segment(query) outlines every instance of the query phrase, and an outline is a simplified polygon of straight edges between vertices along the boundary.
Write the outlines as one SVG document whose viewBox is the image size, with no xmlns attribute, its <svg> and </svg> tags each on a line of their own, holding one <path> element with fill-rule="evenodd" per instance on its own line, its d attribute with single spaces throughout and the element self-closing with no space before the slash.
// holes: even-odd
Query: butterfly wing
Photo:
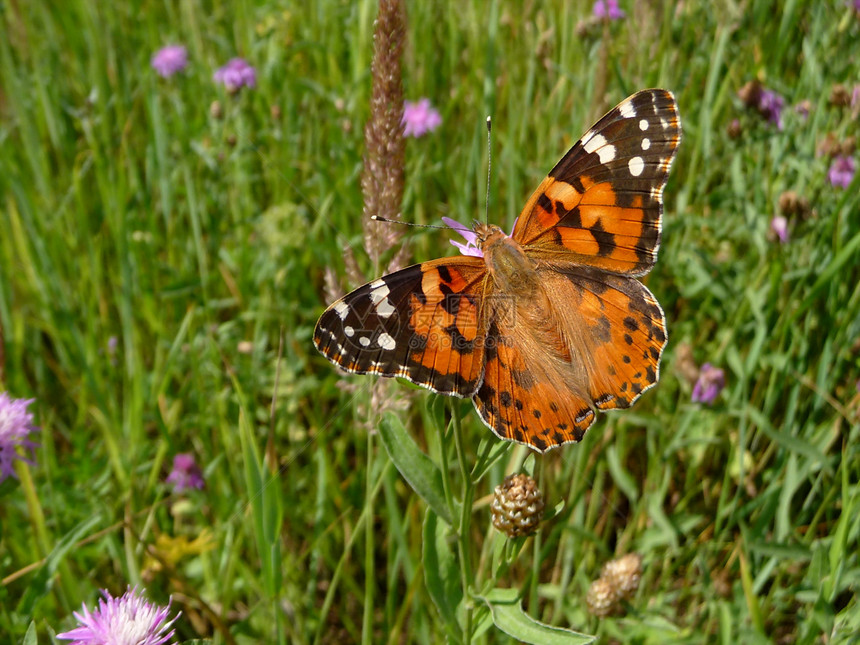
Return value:
<svg viewBox="0 0 860 645">
<path fill-rule="evenodd" d="M 638 276 L 647 273 L 655 263 L 660 241 L 664 186 L 681 137 L 681 125 L 677 105 L 671 91 L 650 88 L 634 94 L 607 113 L 561 159 L 529 199 L 518 220 L 512 235 L 534 258 L 556 253 L 573 265 L 594 267 L 622 275 Z"/>
<path fill-rule="evenodd" d="M 541 452 L 565 443 L 580 440 L 595 418 L 595 411 L 629 407 L 646 390 L 657 383 L 660 357 L 666 342 L 665 318 L 659 304 L 647 288 L 634 279 L 591 269 L 565 273 L 550 264 L 538 269 L 542 289 L 531 302 L 512 307 L 513 315 L 495 310 L 488 325 L 484 378 L 473 399 L 481 418 L 499 437 L 527 444 Z"/>
<path fill-rule="evenodd" d="M 440 393 L 471 397 L 477 387 L 483 363 L 483 333 L 480 322 L 481 292 L 486 273 L 482 258 L 464 256 L 433 261 L 411 266 L 359 287 L 330 306 L 321 316 L 314 331 L 314 342 L 318 350 L 333 363 L 348 372 L 405 378 L 419 385 Z"/>
</svg>

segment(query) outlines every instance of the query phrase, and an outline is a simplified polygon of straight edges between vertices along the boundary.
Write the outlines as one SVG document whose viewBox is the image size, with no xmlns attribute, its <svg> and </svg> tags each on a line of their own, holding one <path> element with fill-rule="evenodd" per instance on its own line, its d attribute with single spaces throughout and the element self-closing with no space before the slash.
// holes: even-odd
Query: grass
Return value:
<svg viewBox="0 0 860 645">
<path fill-rule="evenodd" d="M 597 115 L 638 88 L 660 86 L 676 92 L 686 133 L 666 191 L 664 245 L 647 283 L 667 311 L 670 339 L 659 384 L 631 410 L 602 417 L 581 442 L 536 459 L 519 446 L 486 456 L 496 443 L 469 408 L 395 382 L 381 386 L 375 398 L 402 407 L 392 416 L 371 412 L 372 377 L 342 377 L 312 348 L 312 327 L 324 307 L 323 268 L 344 274 L 343 246 L 351 246 L 368 276 L 374 271 L 361 251 L 361 170 L 375 3 L 110 3 L 71 0 L 63 5 L 38 1 L 0 4 L 0 320 L 3 342 L 0 387 L 16 397 L 31 397 L 39 426 L 36 464 L 0 486 L 0 641 L 20 642 L 31 623 L 41 642 L 75 624 L 70 612 L 94 605 L 98 589 L 141 584 L 153 600 L 182 610 L 178 636 L 223 642 L 434 642 L 463 639 L 468 620 L 479 643 L 512 642 L 491 620 L 483 597 L 495 597 L 496 624 L 525 619 L 498 589 L 516 589 L 530 618 L 618 642 L 852 642 L 860 628 L 856 591 L 860 582 L 860 393 L 860 194 L 832 187 L 818 145 L 830 131 L 840 140 L 859 134 L 856 112 L 829 104 L 832 86 L 860 83 L 860 18 L 842 2 L 622 3 L 628 18 L 582 35 L 576 25 L 590 15 L 590 2 L 410 2 L 404 78 L 407 99 L 429 96 L 444 115 L 441 129 L 407 145 L 405 219 L 429 223 L 482 216 L 486 172 L 484 115 L 494 115 L 494 149 L 490 220 L 509 227 L 531 190 Z M 488 496 L 506 473 L 533 468 L 550 507 L 562 506 L 535 538 L 507 542 L 490 528 Z M 640 588 L 621 615 L 599 620 L 586 612 L 584 596 L 606 560 L 632 550 L 645 558 Z M 414 437 L 440 479 L 441 502 L 428 506 L 396 468 L 383 444 L 392 437 Z M 744 108 L 736 90 L 755 77 L 787 99 L 782 131 Z M 727 387 L 712 407 L 691 403 L 687 354 L 725 369 Z M 206 490 L 175 496 L 164 482 L 174 453 L 192 452 L 205 471 Z M 236 54 L 258 67 L 258 86 L 232 97 L 212 83 L 212 71 Z M 787 189 L 810 200 L 811 216 L 790 218 L 790 241 L 782 246 L 768 238 L 768 225 Z M 173 41 L 187 45 L 191 63 L 186 73 L 164 81 L 148 65 L 154 50 Z M 445 233 L 408 232 L 416 262 L 449 252 Z M 812 103 L 808 120 L 791 108 L 805 99 Z M 725 133 L 735 117 L 743 128 L 734 140 Z"/>
</svg>

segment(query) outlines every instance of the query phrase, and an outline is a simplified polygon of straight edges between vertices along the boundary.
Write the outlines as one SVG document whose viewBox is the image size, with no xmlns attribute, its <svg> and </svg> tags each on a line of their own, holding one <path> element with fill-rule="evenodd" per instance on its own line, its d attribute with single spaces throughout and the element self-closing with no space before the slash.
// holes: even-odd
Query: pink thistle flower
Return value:
<svg viewBox="0 0 860 645">
<path fill-rule="evenodd" d="M 243 86 L 254 88 L 256 85 L 256 69 L 243 59 L 238 57 L 232 59 L 214 73 L 213 80 L 217 83 L 222 83 L 231 94 L 237 93 Z"/>
<path fill-rule="evenodd" d="M 152 57 L 151 64 L 158 74 L 164 78 L 168 78 L 176 73 L 185 69 L 188 65 L 187 52 L 186 47 L 179 45 L 169 45 L 158 50 Z"/>
<path fill-rule="evenodd" d="M 166 479 L 166 482 L 174 486 L 174 492 L 179 493 L 189 489 L 201 489 L 205 486 L 201 471 L 196 462 L 193 455 L 189 453 L 180 453 L 174 456 L 173 469 Z"/>
<path fill-rule="evenodd" d="M 828 172 L 828 177 L 831 184 L 835 187 L 847 188 L 852 182 L 856 169 L 856 163 L 852 156 L 838 155 L 834 160 Z"/>
<path fill-rule="evenodd" d="M 610 20 L 616 20 L 624 18 L 627 14 L 622 10 L 620 9 L 618 0 L 596 0 L 593 6 L 593 15 L 597 18 L 607 18 Z"/>
<path fill-rule="evenodd" d="M 770 223 L 770 228 L 773 233 L 782 244 L 787 243 L 789 238 L 788 233 L 788 225 L 787 218 L 780 215 L 778 215 L 773 217 Z"/>
<path fill-rule="evenodd" d="M 404 136 L 411 136 L 417 138 L 438 128 L 442 121 L 440 113 L 432 106 L 428 98 L 422 98 L 418 102 L 404 101 L 404 107 L 402 121 L 404 128 Z"/>
<path fill-rule="evenodd" d="M 692 401 L 710 405 L 715 401 L 725 386 L 725 378 L 724 371 L 711 365 L 710 363 L 705 363 L 701 368 L 692 393 Z"/>
<path fill-rule="evenodd" d="M 774 91 L 767 89 L 762 89 L 759 101 L 759 112 L 772 123 L 776 125 L 779 130 L 783 130 L 782 111 L 784 108 L 785 102 L 783 97 Z"/>
<path fill-rule="evenodd" d="M 450 243 L 460 251 L 461 255 L 477 257 L 483 257 L 482 249 L 477 244 L 477 234 L 471 229 L 465 225 L 451 218 L 443 217 L 442 220 L 444 224 L 452 229 L 466 240 L 466 244 L 450 239 Z M 511 232 L 508 236 L 512 235 L 517 223 L 518 218 L 514 222 Z"/>
<path fill-rule="evenodd" d="M 22 461 L 34 466 L 33 460 L 22 456 L 19 452 L 19 447 L 30 451 L 31 456 L 34 456 L 34 448 L 38 445 L 27 438 L 29 434 L 39 429 L 33 425 L 33 414 L 27 411 L 27 407 L 36 399 L 13 399 L 4 391 L 0 396 L 0 483 L 10 476 L 17 478 L 14 468 L 15 461 Z"/>
<path fill-rule="evenodd" d="M 175 629 L 170 629 L 180 614 L 167 621 L 172 599 L 165 608 L 148 602 L 142 595 L 137 595 L 137 587 L 128 589 L 121 598 L 113 598 L 106 589 L 102 591 L 104 598 L 99 600 L 98 607 L 91 613 L 84 604 L 81 613 L 73 612 L 80 625 L 74 629 L 57 635 L 59 639 L 75 641 L 72 645 L 162 645 L 175 635 Z"/>
</svg>

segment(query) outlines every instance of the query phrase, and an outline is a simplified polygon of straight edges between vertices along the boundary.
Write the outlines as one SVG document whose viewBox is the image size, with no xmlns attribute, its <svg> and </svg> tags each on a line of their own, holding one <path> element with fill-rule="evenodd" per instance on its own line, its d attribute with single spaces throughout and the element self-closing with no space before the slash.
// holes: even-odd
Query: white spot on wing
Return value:
<svg viewBox="0 0 860 645">
<path fill-rule="evenodd" d="M 590 130 L 589 130 L 581 137 L 580 142 L 583 147 L 585 147 L 588 142 L 594 137 L 594 131 Z"/>
<path fill-rule="evenodd" d="M 650 147 L 651 143 L 649 139 L 647 138 L 643 138 L 641 145 L 643 151 L 647 151 Z"/>
<path fill-rule="evenodd" d="M 633 107 L 632 102 L 628 100 L 621 103 L 618 107 L 621 114 L 624 118 L 632 118 L 636 116 L 635 108 Z"/>
<path fill-rule="evenodd" d="M 363 346 L 364 347 L 366 347 L 370 345 L 370 340 L 368 337 L 364 336 L 363 337 L 359 337 L 359 344 Z"/>
<path fill-rule="evenodd" d="M 641 119 L 639 123 L 640 130 L 644 131 L 648 129 L 649 125 L 647 119 Z"/>
<path fill-rule="evenodd" d="M 347 326 L 344 327 L 344 332 L 347 337 L 351 337 L 354 335 L 355 331 L 353 327 L 347 325 Z"/>
<path fill-rule="evenodd" d="M 337 314 L 341 320 L 344 320 L 349 310 L 349 308 L 343 301 L 339 301 L 333 306 L 334 310 Z"/>
<path fill-rule="evenodd" d="M 391 303 L 387 298 L 375 306 L 377 314 L 381 317 L 386 318 L 390 317 L 395 311 L 395 307 Z"/>
<path fill-rule="evenodd" d="M 584 146 L 585 150 L 589 153 L 597 153 L 602 164 L 606 164 L 614 160 L 616 151 L 615 147 L 607 143 L 606 139 L 601 135 L 597 134 L 590 138 Z"/>
<path fill-rule="evenodd" d="M 642 158 L 637 156 L 630 159 L 628 163 L 628 167 L 630 172 L 633 176 L 637 177 L 641 175 L 644 169 L 644 162 Z"/>
<path fill-rule="evenodd" d="M 390 291 L 387 285 L 382 280 L 378 280 L 370 284 L 371 288 L 370 297 L 374 305 L 378 304 L 389 295 Z"/>
<path fill-rule="evenodd" d="M 378 338 L 378 343 L 382 349 L 389 350 L 393 350 L 396 346 L 396 342 L 390 335 L 386 333 L 382 333 Z"/>
</svg>

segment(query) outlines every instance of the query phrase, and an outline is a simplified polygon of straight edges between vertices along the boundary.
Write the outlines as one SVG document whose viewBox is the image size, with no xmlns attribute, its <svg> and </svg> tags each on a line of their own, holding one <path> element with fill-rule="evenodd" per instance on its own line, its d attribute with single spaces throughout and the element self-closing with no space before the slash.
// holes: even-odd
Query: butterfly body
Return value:
<svg viewBox="0 0 860 645">
<path fill-rule="evenodd" d="M 643 90 L 623 101 L 589 129 L 552 170 L 526 204 L 510 236 L 495 225 L 476 223 L 473 229 L 456 228 L 470 243 L 459 246 L 466 255 L 429 261 L 393 273 L 360 287 L 329 307 L 321 317 L 314 332 L 315 345 L 329 360 L 349 372 L 404 378 L 436 392 L 472 399 L 483 422 L 502 438 L 523 443 L 541 452 L 570 441 L 580 441 L 598 411 L 628 407 L 657 382 L 661 355 L 667 340 L 664 314 L 651 292 L 635 278 L 648 272 L 656 260 L 662 225 L 662 191 L 681 136 L 680 120 L 673 95 L 665 90 Z"/>
</svg>

